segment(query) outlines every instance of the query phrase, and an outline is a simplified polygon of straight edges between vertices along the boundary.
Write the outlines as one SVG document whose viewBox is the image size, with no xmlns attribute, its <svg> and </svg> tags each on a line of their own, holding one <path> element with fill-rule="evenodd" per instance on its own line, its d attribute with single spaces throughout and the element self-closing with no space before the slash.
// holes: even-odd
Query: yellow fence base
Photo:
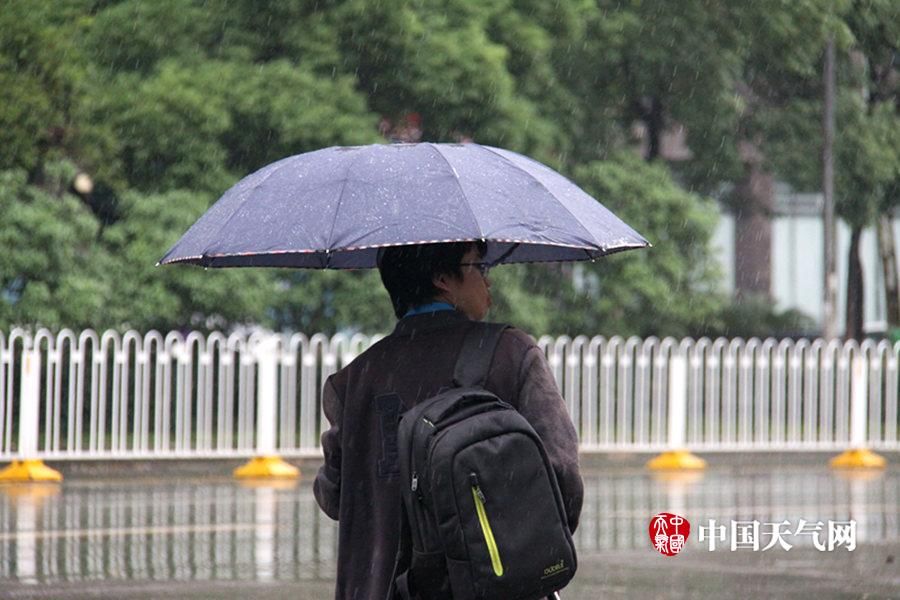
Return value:
<svg viewBox="0 0 900 600">
<path fill-rule="evenodd" d="M 830 461 L 830 466 L 836 469 L 859 468 L 883 468 L 887 465 L 885 458 L 867 449 L 853 449 L 844 452 Z"/>
<path fill-rule="evenodd" d="M 286 462 L 278 456 L 263 456 L 253 458 L 244 465 L 234 470 L 234 477 L 241 479 L 261 479 L 268 478 L 295 479 L 300 476 L 300 472 L 298 468 Z"/>
<path fill-rule="evenodd" d="M 667 451 L 649 461 L 646 466 L 652 470 L 701 470 L 706 468 L 706 461 L 694 455 L 686 450 L 679 450 L 675 451 Z"/>
<path fill-rule="evenodd" d="M 11 465 L 0 471 L 0 483 L 29 482 L 61 482 L 63 478 L 60 472 L 45 465 L 42 460 L 36 459 L 27 459 L 25 460 L 14 460 Z"/>
</svg>

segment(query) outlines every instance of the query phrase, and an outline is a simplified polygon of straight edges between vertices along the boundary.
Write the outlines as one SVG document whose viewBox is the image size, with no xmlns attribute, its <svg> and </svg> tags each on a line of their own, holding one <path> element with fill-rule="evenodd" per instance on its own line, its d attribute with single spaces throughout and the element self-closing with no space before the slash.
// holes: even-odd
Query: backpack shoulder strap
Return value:
<svg viewBox="0 0 900 600">
<path fill-rule="evenodd" d="M 455 365 L 453 382 L 456 387 L 463 387 L 484 386 L 496 347 L 503 332 L 509 325 L 501 323 L 474 323 L 466 333 Z"/>
</svg>

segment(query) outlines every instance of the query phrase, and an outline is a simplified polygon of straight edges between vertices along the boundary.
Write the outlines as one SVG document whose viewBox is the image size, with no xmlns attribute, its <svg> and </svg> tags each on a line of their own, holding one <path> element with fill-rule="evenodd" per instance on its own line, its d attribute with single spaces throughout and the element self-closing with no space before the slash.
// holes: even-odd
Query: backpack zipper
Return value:
<svg viewBox="0 0 900 600">
<path fill-rule="evenodd" d="M 486 500 L 485 496 L 480 487 L 476 473 L 470 473 L 470 479 L 472 492 L 477 514 L 484 538 L 490 555 L 493 571 L 497 577 L 502 576 L 504 571 L 499 552 L 484 505 Z"/>
</svg>

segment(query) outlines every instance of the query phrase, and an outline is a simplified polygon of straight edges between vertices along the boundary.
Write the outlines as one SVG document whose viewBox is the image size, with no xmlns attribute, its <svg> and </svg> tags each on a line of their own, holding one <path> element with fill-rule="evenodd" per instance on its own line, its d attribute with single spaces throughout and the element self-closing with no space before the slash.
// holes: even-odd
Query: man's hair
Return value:
<svg viewBox="0 0 900 600">
<path fill-rule="evenodd" d="M 388 247 L 379 253 L 378 266 L 383 284 L 390 296 L 396 317 L 401 318 L 412 308 L 426 303 L 436 297 L 441 291 L 433 285 L 433 278 L 441 274 L 446 274 L 458 279 L 462 277 L 460 266 L 463 256 L 472 248 L 477 249 L 480 257 L 484 257 L 486 250 L 486 243 L 478 242 L 439 243 Z"/>
</svg>

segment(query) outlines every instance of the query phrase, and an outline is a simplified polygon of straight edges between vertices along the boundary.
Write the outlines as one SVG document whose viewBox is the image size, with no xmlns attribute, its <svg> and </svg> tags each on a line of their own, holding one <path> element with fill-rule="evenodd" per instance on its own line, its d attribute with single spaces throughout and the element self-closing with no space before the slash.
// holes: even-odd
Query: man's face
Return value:
<svg viewBox="0 0 900 600">
<path fill-rule="evenodd" d="M 443 274 L 434 277 L 434 284 L 441 292 L 439 299 L 447 301 L 465 314 L 471 319 L 479 321 L 485 318 L 491 305 L 490 282 L 487 275 L 482 275 L 477 265 L 483 262 L 478 253 L 477 249 L 472 248 L 462 257 L 460 270 L 462 277 L 458 279 L 450 275 Z"/>
</svg>

